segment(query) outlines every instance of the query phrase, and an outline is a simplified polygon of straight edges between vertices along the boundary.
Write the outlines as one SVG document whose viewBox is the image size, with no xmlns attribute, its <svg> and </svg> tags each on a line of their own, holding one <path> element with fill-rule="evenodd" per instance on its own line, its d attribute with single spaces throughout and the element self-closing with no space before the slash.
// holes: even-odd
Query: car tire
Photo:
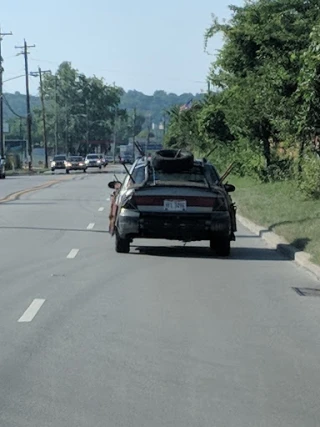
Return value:
<svg viewBox="0 0 320 427">
<path fill-rule="evenodd" d="M 126 254 L 130 252 L 130 240 L 127 238 L 122 238 L 120 237 L 118 232 L 116 230 L 115 235 L 115 248 L 117 253 L 126 253 Z"/>
<path fill-rule="evenodd" d="M 68 170 L 66 170 L 66 174 L 69 174 L 71 172 Z"/>
<path fill-rule="evenodd" d="M 55 172 L 55 169 L 53 168 L 51 168 L 51 172 Z"/>
<path fill-rule="evenodd" d="M 217 255 L 222 257 L 226 257 L 230 255 L 231 247 L 231 243 L 229 237 L 226 237 L 222 238 L 210 239 L 210 248 L 215 251 Z"/>
</svg>

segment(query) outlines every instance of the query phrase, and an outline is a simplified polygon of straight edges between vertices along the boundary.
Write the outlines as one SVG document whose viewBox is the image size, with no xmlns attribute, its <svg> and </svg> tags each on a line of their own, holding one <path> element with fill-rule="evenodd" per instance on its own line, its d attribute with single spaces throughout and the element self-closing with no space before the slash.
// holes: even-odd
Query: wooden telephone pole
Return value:
<svg viewBox="0 0 320 427">
<path fill-rule="evenodd" d="M 44 99 L 43 80 L 43 74 L 50 73 L 52 72 L 49 70 L 42 71 L 40 67 L 38 67 L 38 72 L 30 72 L 30 75 L 35 77 L 39 77 L 40 81 L 40 95 L 42 107 L 43 130 L 43 136 L 45 152 L 45 168 L 48 168 L 48 146 L 47 141 L 46 120 L 46 112 Z"/>
<path fill-rule="evenodd" d="M 2 41 L 5 36 L 12 35 L 12 33 L 13 32 L 7 33 L 2 32 L 0 27 L 0 151 L 1 155 L 0 164 L 0 178 L 5 176 L 5 172 L 1 169 L 4 169 L 4 164 L 5 150 L 4 143 L 3 112 L 3 69 L 2 64 L 3 60 L 2 55 L 2 51 L 1 47 Z"/>
<path fill-rule="evenodd" d="M 21 53 L 24 57 L 25 65 L 26 90 L 27 115 L 27 128 L 28 148 L 28 152 L 29 156 L 28 163 L 29 170 L 33 169 L 32 168 L 32 119 L 30 102 L 29 83 L 28 59 L 28 48 L 32 48 L 36 46 L 34 45 L 29 45 L 28 47 L 26 40 L 24 40 L 24 45 L 22 46 L 15 46 L 16 49 L 22 49 Z"/>
</svg>

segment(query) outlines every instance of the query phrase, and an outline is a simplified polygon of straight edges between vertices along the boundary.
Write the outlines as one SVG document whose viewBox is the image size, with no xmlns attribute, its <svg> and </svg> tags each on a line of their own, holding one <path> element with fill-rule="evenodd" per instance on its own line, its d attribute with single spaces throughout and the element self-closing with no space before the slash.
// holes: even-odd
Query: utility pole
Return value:
<svg viewBox="0 0 320 427">
<path fill-rule="evenodd" d="M 146 144 L 145 151 L 146 157 L 148 154 L 148 149 L 150 141 L 150 135 L 152 128 L 152 120 L 151 113 L 149 114 L 148 115 L 148 116 L 147 133 L 147 139 Z"/>
<path fill-rule="evenodd" d="M 90 139 L 89 138 L 90 134 L 89 119 L 89 115 L 88 102 L 86 98 L 85 104 L 85 108 L 86 124 L 86 154 L 88 153 L 89 149 L 89 143 Z"/>
<path fill-rule="evenodd" d="M 2 51 L 1 47 L 2 41 L 5 36 L 12 35 L 12 32 L 8 33 L 6 33 L 2 32 L 0 27 L 0 150 L 1 154 L 0 165 L 0 176 L 2 177 L 5 172 L 3 171 L 2 170 L 2 166 L 4 170 L 4 163 L 5 149 L 4 144 L 3 113 L 3 72 L 4 70 L 2 66 L 3 59 L 2 56 Z"/>
<path fill-rule="evenodd" d="M 136 107 L 134 107 L 133 116 L 133 157 L 132 159 L 134 162 L 135 158 L 135 138 L 136 122 Z"/>
<path fill-rule="evenodd" d="M 23 139 L 22 126 L 22 117 L 20 117 L 19 130 L 19 136 L 21 140 Z"/>
<path fill-rule="evenodd" d="M 58 78 L 56 74 L 55 76 L 55 155 L 57 154 L 58 150 L 58 122 L 57 105 L 57 94 L 58 82 Z"/>
<path fill-rule="evenodd" d="M 42 107 L 43 130 L 43 134 L 45 153 L 45 167 L 47 170 L 48 166 L 48 146 L 47 141 L 46 120 L 46 114 L 44 98 L 43 83 L 43 77 L 42 79 L 43 74 L 51 73 L 51 71 L 50 70 L 42 71 L 40 67 L 38 67 L 38 72 L 30 72 L 30 75 L 35 77 L 39 77 L 40 81 L 40 95 Z"/>
<path fill-rule="evenodd" d="M 116 150 L 116 128 L 117 122 L 118 110 L 116 105 L 115 109 L 114 122 L 113 140 L 113 161 L 115 164 Z"/>
<path fill-rule="evenodd" d="M 210 80 L 208 80 L 207 83 L 207 91 L 209 95 L 211 92 L 211 87 Z"/>
<path fill-rule="evenodd" d="M 22 52 L 20 54 L 24 55 L 25 67 L 26 89 L 27 114 L 27 129 L 28 143 L 29 165 L 29 170 L 33 169 L 32 168 L 32 119 L 30 102 L 29 83 L 28 59 L 28 48 L 32 48 L 36 45 L 32 45 L 28 46 L 26 40 L 24 40 L 24 45 L 22 46 L 15 46 L 16 49 L 22 49 Z"/>
<path fill-rule="evenodd" d="M 162 120 L 160 125 L 159 126 L 159 130 L 162 130 L 162 145 L 164 146 L 165 135 L 166 131 L 166 119 L 165 112 L 162 117 Z"/>
</svg>

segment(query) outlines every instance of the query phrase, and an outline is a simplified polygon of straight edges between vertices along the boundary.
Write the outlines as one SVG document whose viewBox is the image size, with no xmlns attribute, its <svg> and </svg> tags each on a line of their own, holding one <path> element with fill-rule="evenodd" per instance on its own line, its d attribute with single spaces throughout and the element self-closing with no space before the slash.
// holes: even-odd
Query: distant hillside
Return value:
<svg viewBox="0 0 320 427">
<path fill-rule="evenodd" d="M 166 93 L 165 91 L 159 90 L 155 91 L 153 95 L 149 96 L 135 90 L 130 90 L 123 95 L 121 102 L 121 107 L 131 111 L 135 106 L 138 112 L 146 116 L 150 115 L 150 118 L 156 123 L 161 121 L 164 111 L 174 105 L 182 105 L 186 103 L 191 99 L 199 100 L 205 95 L 201 94 L 194 95 L 190 93 L 186 93 L 179 95 L 172 93 Z"/>
<path fill-rule="evenodd" d="M 203 94 L 194 95 L 190 93 L 186 93 L 179 95 L 171 93 L 167 93 L 161 90 L 155 91 L 153 95 L 149 96 L 135 90 L 130 90 L 123 95 L 121 102 L 121 107 L 131 110 L 136 107 L 138 113 L 140 113 L 146 116 L 150 115 L 151 120 L 155 122 L 160 122 L 163 116 L 163 111 L 176 104 L 181 105 L 186 103 L 192 98 L 197 100 L 202 98 Z M 21 116 L 26 116 L 26 96 L 18 92 L 12 93 L 6 93 L 5 98 L 8 102 L 14 112 Z M 5 120 L 15 117 L 12 111 L 7 106 L 5 101 L 4 104 L 4 116 Z M 31 106 L 32 108 L 40 106 L 40 99 L 36 96 L 31 96 Z"/>
<path fill-rule="evenodd" d="M 18 92 L 13 93 L 5 93 L 4 96 L 5 97 L 4 102 L 4 119 L 7 120 L 16 116 L 11 112 L 7 105 L 6 101 L 8 102 L 12 110 L 17 114 L 24 117 L 26 116 L 26 96 Z M 40 107 L 40 98 L 36 96 L 31 96 L 30 98 L 31 108 Z"/>
</svg>

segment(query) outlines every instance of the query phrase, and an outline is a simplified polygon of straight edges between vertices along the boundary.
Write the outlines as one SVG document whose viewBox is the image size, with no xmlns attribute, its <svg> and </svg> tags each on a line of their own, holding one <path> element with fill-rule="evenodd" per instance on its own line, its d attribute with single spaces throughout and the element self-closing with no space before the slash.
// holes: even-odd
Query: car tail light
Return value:
<svg viewBox="0 0 320 427">
<path fill-rule="evenodd" d="M 226 201 L 224 197 L 215 197 L 213 200 L 213 211 L 227 211 L 227 205 Z"/>
<path fill-rule="evenodd" d="M 131 193 L 126 194 L 122 206 L 123 208 L 128 209 L 137 210 L 137 204 L 136 199 L 134 195 L 134 192 L 129 192 Z"/>
<path fill-rule="evenodd" d="M 120 216 L 135 218 L 136 218 L 140 216 L 140 212 L 129 207 L 129 208 L 122 207 L 120 211 Z"/>
</svg>

